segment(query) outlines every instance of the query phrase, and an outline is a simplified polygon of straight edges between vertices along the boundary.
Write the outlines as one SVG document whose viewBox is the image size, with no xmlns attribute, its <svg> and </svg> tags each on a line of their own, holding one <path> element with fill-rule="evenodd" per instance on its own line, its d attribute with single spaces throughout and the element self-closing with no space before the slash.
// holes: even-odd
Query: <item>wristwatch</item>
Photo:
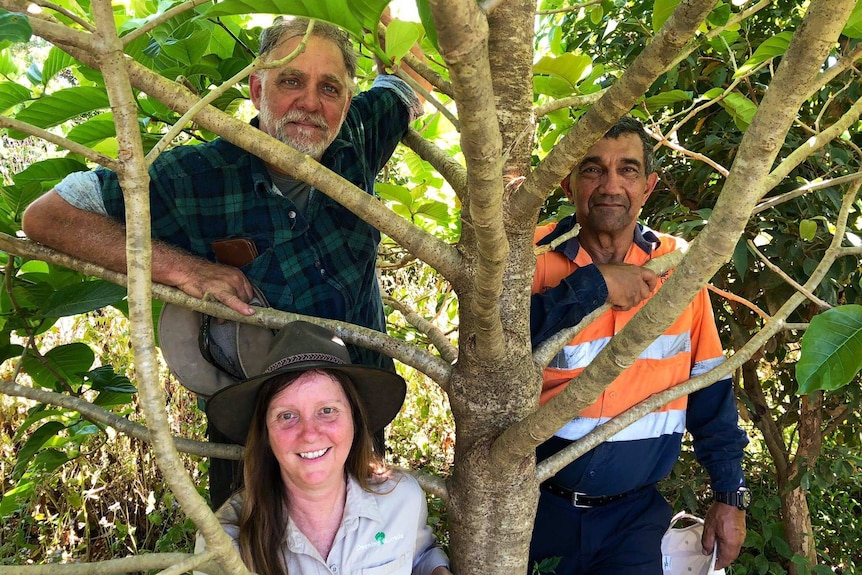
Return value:
<svg viewBox="0 0 862 575">
<path fill-rule="evenodd" d="M 751 493 L 746 487 L 740 487 L 737 491 L 725 492 L 715 491 L 713 492 L 714 500 L 722 503 L 736 507 L 741 510 L 746 510 L 749 508 L 751 500 Z"/>
</svg>

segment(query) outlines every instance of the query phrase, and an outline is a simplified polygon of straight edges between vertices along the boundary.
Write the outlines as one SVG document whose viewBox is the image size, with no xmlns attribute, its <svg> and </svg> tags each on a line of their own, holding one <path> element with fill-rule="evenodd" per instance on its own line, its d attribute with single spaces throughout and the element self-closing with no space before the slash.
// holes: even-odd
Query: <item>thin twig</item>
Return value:
<svg viewBox="0 0 862 575">
<path fill-rule="evenodd" d="M 33 4 L 46 9 L 52 10 L 62 15 L 76 23 L 89 32 L 93 32 L 95 29 L 91 23 L 81 18 L 67 9 L 52 2 L 45 0 L 31 0 Z"/>
<path fill-rule="evenodd" d="M 20 121 L 10 117 L 0 116 L 0 127 L 16 130 L 47 141 L 84 157 L 102 166 L 110 169 L 116 171 L 120 165 L 118 161 L 95 151 L 83 145 L 38 127 Z"/>
<path fill-rule="evenodd" d="M 853 182 L 862 178 L 862 171 L 855 173 L 842 176 L 826 180 L 808 183 L 796 189 L 771 198 L 762 202 L 755 207 L 752 214 L 756 214 L 780 204 L 805 194 L 809 192 Z"/>
<path fill-rule="evenodd" d="M 756 246 L 752 240 L 748 240 L 747 243 L 749 247 L 764 264 L 767 268 L 780 277 L 797 291 L 802 294 L 808 299 L 816 304 L 820 308 L 824 310 L 833 308 L 830 304 L 819 298 L 805 288 L 793 279 L 779 267 L 771 262 Z"/>
<path fill-rule="evenodd" d="M 728 300 L 737 302 L 750 309 L 766 321 L 770 320 L 771 316 L 754 303 L 736 294 L 716 287 L 707 283 L 706 288 Z"/>
<path fill-rule="evenodd" d="M 181 14 L 198 6 L 213 1 L 211 0 L 188 0 L 181 4 L 177 5 L 147 22 L 140 27 L 125 35 L 121 39 L 124 46 L 128 46 L 132 42 L 167 21 Z"/>
<path fill-rule="evenodd" d="M 384 296 L 383 299 L 384 304 L 389 306 L 401 313 L 404 318 L 415 328 L 428 337 L 431 342 L 439 352 L 442 359 L 450 363 L 454 363 L 457 359 L 458 355 L 458 351 L 451 343 L 444 333 L 435 326 L 420 315 L 406 304 L 396 299 L 389 296 Z"/>
<path fill-rule="evenodd" d="M 460 132 L 461 123 L 457 116 L 453 113 L 441 102 L 436 98 L 423 86 L 418 82 L 408 73 L 400 68 L 396 68 L 395 73 L 398 77 L 407 82 L 414 91 L 427 101 L 452 123 L 456 130 Z"/>
</svg>

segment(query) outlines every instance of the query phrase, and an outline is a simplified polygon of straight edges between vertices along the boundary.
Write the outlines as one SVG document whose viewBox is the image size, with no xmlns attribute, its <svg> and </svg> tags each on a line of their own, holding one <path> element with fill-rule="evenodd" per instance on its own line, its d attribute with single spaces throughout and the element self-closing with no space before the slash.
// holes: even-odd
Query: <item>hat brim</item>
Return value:
<svg viewBox="0 0 862 575">
<path fill-rule="evenodd" d="M 341 366 L 328 362 L 304 362 L 300 365 L 289 367 L 251 378 L 221 390 L 207 401 L 206 411 L 208 419 L 220 432 L 238 444 L 245 445 L 250 424 L 256 406 L 259 393 L 264 383 L 282 374 L 308 371 L 316 369 L 342 373 L 351 380 L 365 409 L 369 432 L 373 434 L 381 430 L 394 419 L 402 407 L 406 394 L 406 384 L 403 378 L 393 372 L 378 368 L 359 365 L 347 365 Z"/>
<path fill-rule="evenodd" d="M 199 337 L 202 313 L 174 304 L 166 303 L 161 310 L 158 325 L 159 344 L 168 367 L 182 386 L 201 396 L 210 397 L 220 390 L 236 384 L 239 380 L 207 361 L 201 353 L 199 346 Z M 260 373 L 266 352 L 275 336 L 271 329 L 238 322 L 230 322 L 236 323 L 238 348 L 237 353 L 242 366 L 246 373 Z"/>
</svg>

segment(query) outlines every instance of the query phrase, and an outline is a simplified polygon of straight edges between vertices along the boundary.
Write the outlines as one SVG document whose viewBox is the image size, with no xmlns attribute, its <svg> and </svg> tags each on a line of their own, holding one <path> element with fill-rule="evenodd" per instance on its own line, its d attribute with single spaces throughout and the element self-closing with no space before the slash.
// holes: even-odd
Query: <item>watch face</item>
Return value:
<svg viewBox="0 0 862 575">
<path fill-rule="evenodd" d="M 744 488 L 740 488 L 737 493 L 738 497 L 737 506 L 738 507 L 743 510 L 747 510 L 749 508 L 751 500 L 751 493 L 748 489 Z"/>
</svg>

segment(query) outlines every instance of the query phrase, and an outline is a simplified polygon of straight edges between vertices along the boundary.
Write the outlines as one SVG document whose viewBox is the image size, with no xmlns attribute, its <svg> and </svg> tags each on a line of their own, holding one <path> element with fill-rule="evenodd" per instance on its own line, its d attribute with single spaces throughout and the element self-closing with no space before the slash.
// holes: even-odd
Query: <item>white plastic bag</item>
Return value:
<svg viewBox="0 0 862 575">
<path fill-rule="evenodd" d="M 663 571 L 664 575 L 725 575 L 724 569 L 714 571 L 717 553 L 717 544 L 711 557 L 702 554 L 701 538 L 703 533 L 703 520 L 683 511 L 675 515 L 672 519 L 668 530 L 662 538 L 661 546 Z M 689 520 L 694 524 L 679 528 L 673 527 L 677 522 L 684 519 Z"/>
</svg>

